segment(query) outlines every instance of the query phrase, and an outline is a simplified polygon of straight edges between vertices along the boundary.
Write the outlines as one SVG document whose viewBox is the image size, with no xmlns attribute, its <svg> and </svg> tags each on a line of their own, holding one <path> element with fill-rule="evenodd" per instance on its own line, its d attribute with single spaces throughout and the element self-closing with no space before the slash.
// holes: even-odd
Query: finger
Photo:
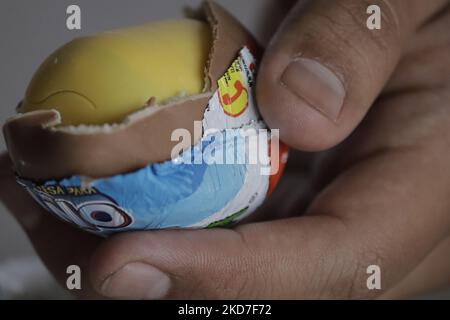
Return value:
<svg viewBox="0 0 450 320">
<path fill-rule="evenodd" d="M 250 224 L 241 227 L 235 230 L 218 229 L 214 230 L 179 230 L 122 234 L 111 238 L 98 249 L 91 262 L 91 276 L 93 284 L 100 294 L 113 298 L 152 299 L 171 298 L 169 299 L 187 298 L 191 299 L 282 298 L 317 295 L 319 285 L 307 277 L 316 272 L 320 279 L 322 274 L 330 274 L 331 264 L 324 263 L 319 266 L 314 264 L 328 256 L 332 259 L 336 253 L 345 254 L 333 245 L 339 237 L 339 227 L 333 219 L 305 218 Z"/>
<path fill-rule="evenodd" d="M 295 7 L 273 39 L 266 51 L 259 74 L 257 84 L 257 96 L 262 115 L 270 127 L 280 129 L 281 138 L 293 147 L 307 151 L 314 151 L 326 149 L 342 141 L 359 123 L 381 90 L 396 66 L 406 41 L 420 24 L 445 5 L 446 0 L 421 1 L 381 0 L 372 1 L 350 0 L 329 1 L 325 0 L 315 0 L 304 6 L 303 2 Z M 382 15 L 381 30 L 369 30 L 366 24 L 367 15 L 366 10 L 369 5 L 379 5 Z"/>
<path fill-rule="evenodd" d="M 92 288 L 88 278 L 83 275 L 87 268 L 90 255 L 98 245 L 102 239 L 75 228 L 56 219 L 43 209 L 16 183 L 11 162 L 8 156 L 4 154 L 0 156 L 0 200 L 17 220 L 21 225 L 25 231 L 37 253 L 50 271 L 65 289 L 68 276 L 67 268 L 72 265 L 76 265 L 80 267 L 81 271 L 81 289 L 74 292 L 78 297 L 87 298 L 99 297 Z"/>
</svg>

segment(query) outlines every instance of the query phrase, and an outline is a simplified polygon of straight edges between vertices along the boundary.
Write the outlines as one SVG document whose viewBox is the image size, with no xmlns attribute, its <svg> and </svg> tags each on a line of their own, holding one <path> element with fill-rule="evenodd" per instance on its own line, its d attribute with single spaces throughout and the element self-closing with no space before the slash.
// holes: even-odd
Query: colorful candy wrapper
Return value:
<svg viewBox="0 0 450 320">
<path fill-rule="evenodd" d="M 244 47 L 225 74 L 218 81 L 218 88 L 206 107 L 203 120 L 201 124 L 203 132 L 202 138 L 199 142 L 170 160 L 160 163 L 153 163 L 133 172 L 98 179 L 76 176 L 60 180 L 51 180 L 40 183 L 18 177 L 18 181 L 33 197 L 40 205 L 63 220 L 91 232 L 101 235 L 133 230 L 219 227 L 229 225 L 244 218 L 256 210 L 262 203 L 280 175 L 287 157 L 287 148 L 282 145 L 276 154 L 270 155 L 272 136 L 259 115 L 254 96 L 254 88 L 256 61 L 248 48 Z M 280 163 L 277 172 L 271 172 L 271 162 L 275 156 Z"/>
</svg>

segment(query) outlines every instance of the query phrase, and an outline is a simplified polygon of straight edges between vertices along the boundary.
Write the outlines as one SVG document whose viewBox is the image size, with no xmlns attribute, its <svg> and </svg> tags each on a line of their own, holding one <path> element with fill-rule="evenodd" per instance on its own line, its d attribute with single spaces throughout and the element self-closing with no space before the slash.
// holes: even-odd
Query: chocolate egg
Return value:
<svg viewBox="0 0 450 320">
<path fill-rule="evenodd" d="M 110 33 L 74 41 L 58 50 L 46 60 L 34 77 L 24 99 L 18 108 L 18 114 L 7 121 L 2 129 L 19 182 L 39 204 L 62 219 L 86 230 L 103 235 L 130 230 L 178 228 L 197 228 L 223 226 L 241 219 L 253 212 L 264 200 L 278 180 L 286 160 L 287 147 L 277 144 L 259 115 L 254 95 L 254 84 L 260 50 L 255 40 L 232 16 L 216 3 L 208 1 L 203 8 L 203 22 L 190 20 L 167 22 L 129 29 L 118 34 Z M 159 71 L 159 79 L 152 79 L 151 70 L 165 67 L 154 60 L 162 56 L 167 63 L 171 58 L 178 67 L 166 67 L 170 74 Z M 135 54 L 129 54 L 127 46 L 142 46 Z M 203 80 L 197 75 L 200 64 L 205 64 Z M 200 34 L 189 38 L 193 31 Z M 212 45 L 204 51 L 205 43 Z"/>
</svg>

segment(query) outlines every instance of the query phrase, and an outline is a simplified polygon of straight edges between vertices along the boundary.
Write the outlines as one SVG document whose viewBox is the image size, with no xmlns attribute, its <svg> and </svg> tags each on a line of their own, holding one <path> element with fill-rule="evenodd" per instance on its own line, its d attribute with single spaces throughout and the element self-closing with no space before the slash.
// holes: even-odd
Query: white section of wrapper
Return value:
<svg viewBox="0 0 450 320">
<path fill-rule="evenodd" d="M 240 52 L 235 62 L 239 64 L 241 70 L 246 70 L 240 73 L 244 82 L 244 86 L 248 93 L 248 105 L 244 112 L 238 116 L 233 117 L 225 113 L 220 100 L 218 89 L 211 99 L 205 112 L 203 122 L 204 133 L 210 130 L 239 129 L 254 128 L 256 135 L 262 134 L 258 130 L 267 128 L 260 115 L 256 106 L 254 91 L 255 69 L 256 60 L 247 47 L 244 47 Z M 224 219 L 247 207 L 245 211 L 233 220 L 233 223 L 243 219 L 252 213 L 263 203 L 267 193 L 269 184 L 269 176 L 261 174 L 264 164 L 269 163 L 268 146 L 268 140 L 258 139 L 264 141 L 264 145 L 257 146 L 268 151 L 263 153 L 267 158 L 261 159 L 255 164 L 248 164 L 246 175 L 242 188 L 238 193 L 224 208 L 205 219 L 188 227 L 189 228 L 203 228 L 213 223 Z M 246 149 L 247 154 L 251 152 L 259 152 L 256 150 L 249 150 L 247 144 Z"/>
</svg>

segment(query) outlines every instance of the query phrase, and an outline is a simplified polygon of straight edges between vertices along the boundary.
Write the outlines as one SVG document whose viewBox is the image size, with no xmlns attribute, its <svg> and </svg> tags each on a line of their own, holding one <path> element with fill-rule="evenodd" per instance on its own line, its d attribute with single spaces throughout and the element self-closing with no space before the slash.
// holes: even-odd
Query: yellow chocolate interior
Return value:
<svg viewBox="0 0 450 320">
<path fill-rule="evenodd" d="M 210 28 L 206 23 L 189 19 L 181 19 L 151 23 L 141 26 L 112 31 L 76 39 L 57 50 L 41 65 L 31 81 L 19 111 L 26 112 L 38 110 L 55 109 L 61 113 L 62 125 L 94 124 L 115 123 L 120 122 L 127 115 L 143 107 L 153 96 L 156 103 L 181 95 L 192 95 L 202 92 L 204 85 L 204 71 L 211 46 L 212 36 Z"/>
</svg>

